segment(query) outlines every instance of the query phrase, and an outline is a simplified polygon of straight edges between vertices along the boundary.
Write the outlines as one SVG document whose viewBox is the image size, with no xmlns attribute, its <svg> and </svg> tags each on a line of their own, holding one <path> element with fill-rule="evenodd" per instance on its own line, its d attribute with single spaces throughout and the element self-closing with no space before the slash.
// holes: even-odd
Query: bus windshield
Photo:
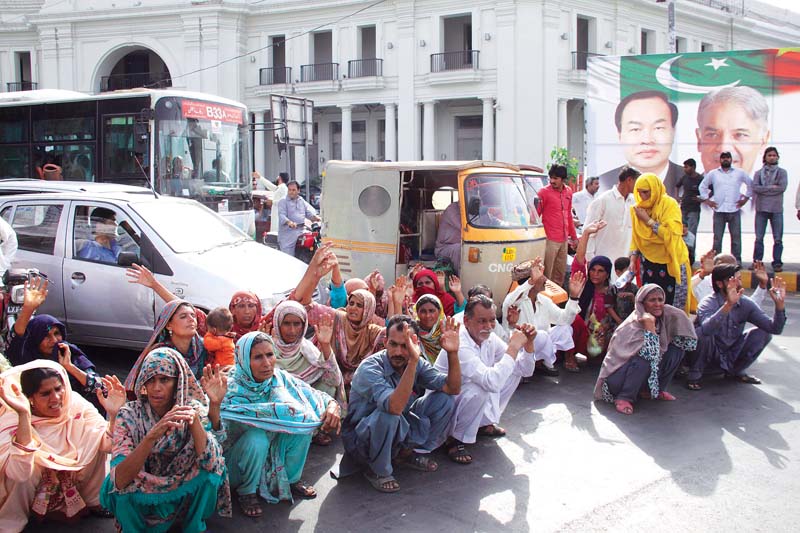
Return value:
<svg viewBox="0 0 800 533">
<path fill-rule="evenodd" d="M 218 195 L 220 199 L 233 190 L 250 190 L 251 184 L 246 168 L 242 168 L 242 162 L 248 161 L 246 154 L 248 144 L 244 109 L 222 104 L 176 97 L 167 97 L 159 100 L 155 107 L 157 138 L 155 152 L 157 175 L 156 181 L 159 192 L 163 194 L 204 199 Z"/>
<path fill-rule="evenodd" d="M 533 202 L 529 202 L 527 196 L 531 193 L 536 194 L 533 190 L 525 190 L 525 185 L 521 176 L 502 175 L 476 174 L 468 177 L 464 184 L 467 212 L 467 221 L 472 227 L 499 229 L 512 229 L 527 228 L 539 223 Z"/>
</svg>

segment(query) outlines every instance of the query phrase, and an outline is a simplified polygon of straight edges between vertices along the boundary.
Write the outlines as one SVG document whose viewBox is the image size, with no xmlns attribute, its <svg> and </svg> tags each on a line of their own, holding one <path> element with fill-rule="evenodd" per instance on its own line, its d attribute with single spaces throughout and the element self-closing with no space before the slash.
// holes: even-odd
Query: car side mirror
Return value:
<svg viewBox="0 0 800 533">
<path fill-rule="evenodd" d="M 138 255 L 132 252 L 121 252 L 118 256 L 117 263 L 119 266 L 130 267 L 135 263 L 140 263 Z"/>
</svg>

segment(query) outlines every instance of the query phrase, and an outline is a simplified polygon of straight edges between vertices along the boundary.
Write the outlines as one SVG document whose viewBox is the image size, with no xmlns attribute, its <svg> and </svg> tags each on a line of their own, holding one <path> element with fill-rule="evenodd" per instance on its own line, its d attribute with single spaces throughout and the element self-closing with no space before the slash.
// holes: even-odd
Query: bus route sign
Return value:
<svg viewBox="0 0 800 533">
<path fill-rule="evenodd" d="M 240 124 L 244 124 L 244 113 L 242 109 L 230 106 L 209 103 L 200 101 L 182 100 L 181 105 L 182 113 L 183 117 L 204 120 L 212 120 Z"/>
</svg>

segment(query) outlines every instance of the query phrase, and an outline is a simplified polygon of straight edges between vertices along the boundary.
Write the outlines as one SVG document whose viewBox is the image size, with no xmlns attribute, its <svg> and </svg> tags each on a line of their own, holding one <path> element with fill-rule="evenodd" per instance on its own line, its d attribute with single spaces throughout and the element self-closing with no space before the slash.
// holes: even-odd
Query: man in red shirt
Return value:
<svg viewBox="0 0 800 533">
<path fill-rule="evenodd" d="M 540 190 L 538 194 L 540 201 L 537 210 L 542 219 L 546 234 L 546 248 L 544 262 L 544 273 L 545 277 L 563 286 L 565 278 L 568 247 L 577 241 L 576 229 L 572 217 L 572 191 L 566 186 L 567 170 L 563 165 L 553 164 L 548 171 L 550 184 Z"/>
</svg>

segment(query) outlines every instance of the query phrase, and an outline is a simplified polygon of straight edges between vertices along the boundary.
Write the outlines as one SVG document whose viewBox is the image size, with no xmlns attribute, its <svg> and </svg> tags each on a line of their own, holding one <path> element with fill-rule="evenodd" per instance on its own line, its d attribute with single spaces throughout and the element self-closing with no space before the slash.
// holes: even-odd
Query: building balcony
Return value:
<svg viewBox="0 0 800 533">
<path fill-rule="evenodd" d="M 312 82 L 338 80 L 339 78 L 339 63 L 320 63 L 318 64 L 301 65 L 301 82 Z"/>
<path fill-rule="evenodd" d="M 105 92 L 143 87 L 152 88 L 164 88 L 172 86 L 170 74 L 162 72 L 148 72 L 146 73 L 134 73 L 105 76 L 101 77 L 101 86 L 100 91 Z"/>
<path fill-rule="evenodd" d="M 378 77 L 383 76 L 383 60 L 374 58 L 372 59 L 366 59 L 352 60 L 348 61 L 348 78 Z"/>
<path fill-rule="evenodd" d="M 38 87 L 38 83 L 34 82 L 26 81 L 19 82 L 7 82 L 7 91 L 12 92 L 32 90 L 36 90 Z"/>
<path fill-rule="evenodd" d="M 599 57 L 605 55 L 592 52 L 584 51 L 572 51 L 572 70 L 587 70 L 588 60 L 589 57 Z"/>
<path fill-rule="evenodd" d="M 273 67 L 269 68 L 263 68 L 259 69 L 259 85 L 269 85 L 286 84 L 292 82 L 291 73 L 291 67 Z"/>
<path fill-rule="evenodd" d="M 459 51 L 431 54 L 430 58 L 431 62 L 431 73 L 447 72 L 447 71 L 471 69 L 476 71 L 479 67 L 479 50 L 462 50 Z"/>
</svg>

